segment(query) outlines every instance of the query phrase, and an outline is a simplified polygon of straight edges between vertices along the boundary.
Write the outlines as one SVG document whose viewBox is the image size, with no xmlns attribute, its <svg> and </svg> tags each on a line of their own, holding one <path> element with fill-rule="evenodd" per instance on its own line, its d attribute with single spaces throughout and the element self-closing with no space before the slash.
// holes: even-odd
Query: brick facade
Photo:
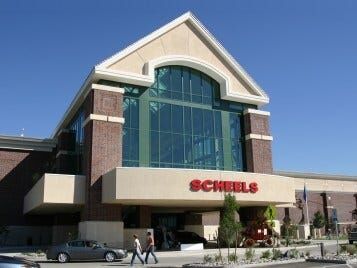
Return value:
<svg viewBox="0 0 357 268">
<path fill-rule="evenodd" d="M 24 217 L 23 211 L 24 197 L 42 175 L 44 173 L 50 169 L 50 164 L 49 162 L 53 154 L 48 152 L 28 151 L 22 150 L 0 149 L 0 202 L 1 206 L 0 213 L 0 225 L 3 224 L 8 226 L 13 225 L 47 225 L 52 223 L 52 216 L 30 215 L 25 215 Z"/>
<path fill-rule="evenodd" d="M 246 159 L 246 168 L 248 172 L 272 174 L 273 170 L 272 165 L 272 156 L 271 141 L 262 139 L 250 138 L 252 139 L 246 139 L 245 143 Z M 270 136 L 269 120 L 269 116 L 251 113 L 245 113 L 244 116 L 244 129 L 245 135 L 254 134 L 268 136 Z"/>
<path fill-rule="evenodd" d="M 86 202 L 81 217 L 81 221 L 96 220 L 121 221 L 121 205 L 116 205 L 102 204 L 102 175 L 116 167 L 121 166 L 122 160 L 122 124 L 104 121 L 91 120 L 84 126 L 84 150 L 83 155 L 84 163 L 84 172 L 87 178 L 86 189 Z M 96 90 L 92 90 L 88 95 L 85 101 L 84 105 L 85 119 L 91 114 L 105 115 L 108 116 L 122 117 L 122 108 L 123 96 L 119 93 Z"/>
</svg>

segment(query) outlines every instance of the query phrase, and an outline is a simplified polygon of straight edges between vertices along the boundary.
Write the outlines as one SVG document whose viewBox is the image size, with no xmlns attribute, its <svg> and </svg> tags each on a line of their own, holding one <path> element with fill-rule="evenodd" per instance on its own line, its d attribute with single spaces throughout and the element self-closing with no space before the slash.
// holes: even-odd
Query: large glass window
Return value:
<svg viewBox="0 0 357 268">
<path fill-rule="evenodd" d="M 168 66 L 156 69 L 155 76 L 157 81 L 150 87 L 150 96 L 182 101 L 187 101 L 200 104 L 205 104 L 212 105 L 213 87 L 219 87 L 218 83 L 206 75 L 196 70 L 187 67 L 179 66 Z"/>
<path fill-rule="evenodd" d="M 179 168 L 236 170 L 240 171 L 244 169 L 244 137 L 242 133 L 242 111 L 253 106 L 221 100 L 219 84 L 207 75 L 197 70 L 182 66 L 166 66 L 155 69 L 155 81 L 151 87 L 145 88 L 122 84 L 116 85 L 125 88 L 123 109 L 125 121 L 123 128 L 123 166 L 142 166 Z"/>
<path fill-rule="evenodd" d="M 214 169 L 223 169 L 223 149 L 222 126 L 220 117 L 221 115 L 219 111 L 215 111 L 172 104 L 152 101 L 150 105 L 150 166 L 157 167 L 172 167 L 191 168 Z M 218 129 L 221 131 L 214 131 Z"/>
<path fill-rule="evenodd" d="M 77 174 L 82 174 L 83 172 L 82 157 L 83 152 L 84 132 L 82 125 L 84 120 L 84 114 L 83 110 L 79 110 L 69 125 L 68 128 L 74 132 L 75 136 L 75 162 L 73 167 L 73 171 Z"/>
<path fill-rule="evenodd" d="M 135 98 L 125 97 L 123 101 L 123 113 L 125 121 L 123 128 L 123 140 L 122 138 L 123 146 L 123 166 L 139 166 L 139 100 Z"/>
</svg>

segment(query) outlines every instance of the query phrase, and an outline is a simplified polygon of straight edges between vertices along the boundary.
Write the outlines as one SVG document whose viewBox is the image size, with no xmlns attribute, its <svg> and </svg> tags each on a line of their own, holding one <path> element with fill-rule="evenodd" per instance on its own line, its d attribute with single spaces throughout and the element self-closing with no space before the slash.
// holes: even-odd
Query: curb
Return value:
<svg viewBox="0 0 357 268">
<path fill-rule="evenodd" d="M 339 264 L 353 264 L 357 263 L 357 259 L 347 260 L 337 260 L 329 259 L 331 260 L 327 259 L 306 259 L 306 262 L 320 263 L 324 263 Z"/>
<path fill-rule="evenodd" d="M 266 263 L 248 264 L 242 265 L 238 267 L 244 268 L 255 267 L 264 267 L 276 265 L 288 264 L 297 263 L 305 262 L 305 259 L 301 258 L 302 259 L 286 260 L 282 261 L 278 261 Z"/>
</svg>

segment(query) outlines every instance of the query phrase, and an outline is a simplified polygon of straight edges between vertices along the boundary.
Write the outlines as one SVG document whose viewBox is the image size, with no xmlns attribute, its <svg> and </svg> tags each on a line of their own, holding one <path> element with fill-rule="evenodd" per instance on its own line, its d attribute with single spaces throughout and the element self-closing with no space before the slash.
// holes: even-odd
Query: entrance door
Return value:
<svg viewBox="0 0 357 268">
<path fill-rule="evenodd" d="M 172 247 L 174 243 L 173 238 L 173 232 L 184 229 L 184 223 L 185 215 L 182 213 L 153 213 L 151 217 L 151 225 L 154 229 L 154 235 L 156 242 L 157 247 L 160 249 L 167 249 Z"/>
</svg>

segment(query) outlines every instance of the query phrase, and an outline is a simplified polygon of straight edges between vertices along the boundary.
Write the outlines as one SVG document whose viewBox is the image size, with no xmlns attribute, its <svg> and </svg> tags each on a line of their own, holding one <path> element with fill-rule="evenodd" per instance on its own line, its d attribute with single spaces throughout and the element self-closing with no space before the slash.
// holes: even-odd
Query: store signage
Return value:
<svg viewBox="0 0 357 268">
<path fill-rule="evenodd" d="M 224 192 L 247 193 L 256 193 L 259 189 L 258 190 L 258 185 L 256 182 L 252 182 L 248 184 L 247 182 L 237 181 L 222 181 L 206 179 L 207 180 L 201 180 L 195 179 L 190 182 L 190 189 L 195 192 L 200 191 L 211 192 L 209 191 L 220 192 Z"/>
</svg>

